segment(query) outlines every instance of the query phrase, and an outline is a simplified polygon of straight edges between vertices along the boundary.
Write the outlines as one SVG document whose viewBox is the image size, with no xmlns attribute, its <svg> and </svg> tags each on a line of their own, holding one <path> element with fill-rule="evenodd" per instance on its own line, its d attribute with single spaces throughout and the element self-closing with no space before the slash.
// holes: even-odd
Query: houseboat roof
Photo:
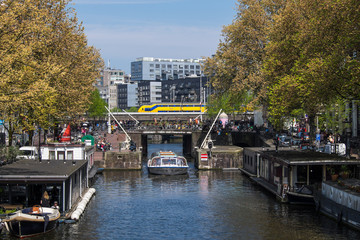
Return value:
<svg viewBox="0 0 360 240">
<path fill-rule="evenodd" d="M 288 149 L 283 149 L 279 148 L 277 152 L 274 148 L 264 148 L 266 149 L 258 148 L 249 149 L 260 153 L 263 158 L 271 158 L 275 162 L 284 163 L 287 165 L 320 165 L 324 164 L 329 165 L 338 165 L 349 164 L 351 165 L 360 164 L 360 160 L 352 158 L 348 159 L 344 156 L 340 156 L 336 154 L 330 154 L 308 150 Z"/>
<path fill-rule="evenodd" d="M 82 167 L 87 164 L 87 160 L 78 160 L 74 161 L 68 160 L 64 161 L 56 160 L 45 160 L 41 161 L 24 159 L 15 162 L 11 164 L 4 165 L 0 167 L 0 182 L 21 181 L 29 182 L 40 181 L 61 181 L 65 180 L 75 172 Z"/>
</svg>

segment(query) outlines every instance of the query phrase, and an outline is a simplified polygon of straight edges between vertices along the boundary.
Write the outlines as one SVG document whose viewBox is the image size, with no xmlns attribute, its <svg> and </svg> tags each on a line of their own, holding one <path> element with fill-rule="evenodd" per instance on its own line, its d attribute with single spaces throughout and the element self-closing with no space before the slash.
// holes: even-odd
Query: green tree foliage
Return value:
<svg viewBox="0 0 360 240">
<path fill-rule="evenodd" d="M 360 37 L 360 1 L 348 0 L 296 0 L 292 1 L 254 0 L 238 0 L 238 12 L 232 24 L 223 28 L 223 39 L 219 44 L 216 54 L 212 57 L 207 59 L 204 65 L 205 72 L 211 76 L 211 83 L 215 90 L 217 101 L 234 102 L 236 95 L 243 96 L 249 92 L 269 110 L 270 119 L 277 128 L 281 129 L 286 117 L 294 116 L 294 112 L 305 112 L 309 117 L 311 129 L 314 129 L 314 122 L 316 114 L 323 112 L 325 106 L 334 104 L 339 98 L 350 100 L 360 98 L 360 63 L 359 59 Z"/>
<path fill-rule="evenodd" d="M 222 32 L 223 38 L 220 42 L 216 53 L 213 57 L 207 58 L 204 66 L 204 70 L 207 75 L 211 76 L 211 83 L 219 97 L 215 97 L 221 99 L 223 95 L 227 95 L 223 98 L 226 99 L 230 96 L 234 99 L 228 102 L 234 102 L 238 100 L 246 99 L 250 92 L 254 99 L 250 102 L 252 106 L 257 100 L 265 97 L 265 89 L 262 73 L 263 59 L 265 55 L 265 47 L 268 40 L 268 36 L 267 32 L 274 15 L 282 6 L 282 0 L 269 1 L 255 0 L 238 0 L 237 8 L 238 12 L 232 24 L 225 26 Z M 245 103 L 241 101 L 240 105 Z"/>
<path fill-rule="evenodd" d="M 91 103 L 89 108 L 87 112 L 88 113 L 90 117 L 95 117 L 93 118 L 105 116 L 107 112 L 106 107 L 105 109 L 106 103 L 103 99 L 102 99 L 98 90 L 96 89 L 92 92 L 91 97 Z"/>
<path fill-rule="evenodd" d="M 281 117 L 289 115 L 292 110 L 301 108 L 309 115 L 310 125 L 314 126 L 315 115 L 321 111 L 325 105 L 331 104 L 340 97 L 350 99 L 359 99 L 359 59 L 355 56 L 360 46 L 359 31 L 359 13 L 360 2 L 347 0 L 343 1 L 327 0 L 297 0 L 287 2 L 286 6 L 276 19 L 270 30 L 270 37 L 266 49 L 267 53 L 264 67 L 269 91 L 270 113 L 274 121 L 279 122 Z"/>
<path fill-rule="evenodd" d="M 74 10 L 68 6 L 69 0 L 2 0 L 0 6 L 0 106 L 1 118 L 8 122 L 10 127 L 9 131 L 10 139 L 14 130 L 20 127 L 24 130 L 31 131 L 38 125 L 45 127 L 50 126 L 53 119 L 74 116 L 84 113 L 88 106 L 93 88 L 92 84 L 98 76 L 102 63 L 99 53 L 95 48 L 88 46 L 83 27 L 79 24 Z"/>
<path fill-rule="evenodd" d="M 136 107 L 132 107 L 126 110 L 128 112 L 138 112 L 138 108 Z"/>
</svg>

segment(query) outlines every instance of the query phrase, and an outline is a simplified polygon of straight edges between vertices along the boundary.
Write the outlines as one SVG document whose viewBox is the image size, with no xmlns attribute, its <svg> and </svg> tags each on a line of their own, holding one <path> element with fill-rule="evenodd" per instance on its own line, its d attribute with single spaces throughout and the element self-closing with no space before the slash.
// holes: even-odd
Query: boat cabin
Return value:
<svg viewBox="0 0 360 240">
<path fill-rule="evenodd" d="M 46 190 L 50 198 L 51 206 L 56 201 L 59 203 L 60 211 L 65 212 L 70 209 L 78 198 L 82 196 L 86 188 L 88 188 L 88 160 L 65 160 L 61 161 L 57 160 L 34 160 L 24 159 L 0 167 L 0 206 L 6 208 L 19 208 L 30 207 L 34 205 L 39 205 L 43 194 Z"/>
<path fill-rule="evenodd" d="M 41 156 L 42 160 L 50 160 L 69 161 L 88 160 L 88 172 L 94 167 L 94 160 L 95 148 L 94 144 L 78 143 L 68 143 L 53 143 L 41 145 Z"/>
<path fill-rule="evenodd" d="M 285 194 L 288 191 L 297 191 L 304 186 L 311 186 L 315 190 L 321 188 L 321 181 L 331 180 L 331 172 L 335 170 L 340 171 L 340 166 L 346 166 L 354 173 L 359 173 L 359 169 L 357 166 L 360 162 L 358 159 L 346 159 L 346 157 L 342 157 L 335 154 L 329 154 L 306 150 L 282 149 L 276 150 L 273 148 L 244 148 L 243 165 L 243 171 L 253 179 L 275 194 L 282 201 L 287 201 Z"/>
</svg>

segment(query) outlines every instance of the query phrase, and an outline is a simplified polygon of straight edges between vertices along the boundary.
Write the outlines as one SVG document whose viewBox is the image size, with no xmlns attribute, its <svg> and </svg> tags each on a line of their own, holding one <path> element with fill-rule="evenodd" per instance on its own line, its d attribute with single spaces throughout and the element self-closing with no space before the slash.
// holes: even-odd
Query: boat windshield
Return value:
<svg viewBox="0 0 360 240">
<path fill-rule="evenodd" d="M 176 165 L 177 163 L 176 158 L 162 158 L 162 161 L 163 165 Z"/>
</svg>

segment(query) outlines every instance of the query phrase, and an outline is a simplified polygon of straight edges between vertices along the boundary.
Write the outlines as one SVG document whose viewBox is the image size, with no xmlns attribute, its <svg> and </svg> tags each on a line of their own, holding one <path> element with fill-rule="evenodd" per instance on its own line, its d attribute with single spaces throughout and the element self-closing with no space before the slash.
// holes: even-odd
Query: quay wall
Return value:
<svg viewBox="0 0 360 240">
<path fill-rule="evenodd" d="M 259 133 L 253 132 L 231 132 L 232 142 L 233 145 L 243 147 L 269 147 L 269 145 L 265 142 L 263 138 L 261 138 Z"/>
<path fill-rule="evenodd" d="M 195 166 L 200 170 L 205 170 L 228 169 L 238 169 L 243 167 L 243 148 L 238 147 L 234 146 L 215 146 L 217 147 L 210 150 L 208 149 L 199 149 L 196 151 L 197 153 L 195 160 Z M 206 158 L 204 157 L 206 154 Z"/>
<path fill-rule="evenodd" d="M 103 168 L 107 169 L 130 170 L 141 170 L 142 166 L 142 153 L 141 151 L 131 152 L 127 151 L 123 151 L 121 152 L 106 152 L 105 155 L 104 164 Z"/>
</svg>

